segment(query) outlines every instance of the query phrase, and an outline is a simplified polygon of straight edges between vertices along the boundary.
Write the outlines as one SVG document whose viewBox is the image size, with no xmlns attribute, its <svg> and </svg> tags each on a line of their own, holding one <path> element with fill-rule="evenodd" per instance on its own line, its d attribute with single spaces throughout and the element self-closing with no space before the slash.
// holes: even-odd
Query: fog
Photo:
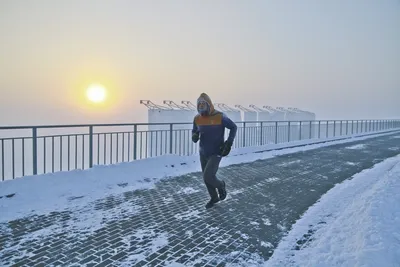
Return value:
<svg viewBox="0 0 400 267">
<path fill-rule="evenodd" d="M 396 0 L 378 1 L 367 0 L 293 1 L 173 1 L 134 1 L 70 0 L 66 1 L 40 0 L 35 1 L 5 0 L 0 2 L 0 125 L 17 125 L 138 122 L 147 122 L 147 108 L 138 102 L 143 98 L 158 103 L 167 100 L 195 102 L 200 93 L 207 92 L 214 102 L 222 102 L 231 106 L 238 104 L 248 107 L 249 105 L 295 107 L 316 113 L 318 119 L 381 119 L 400 118 L 400 2 Z M 85 101 L 85 89 L 92 83 L 102 83 L 108 90 L 108 100 L 99 106 Z"/>
</svg>

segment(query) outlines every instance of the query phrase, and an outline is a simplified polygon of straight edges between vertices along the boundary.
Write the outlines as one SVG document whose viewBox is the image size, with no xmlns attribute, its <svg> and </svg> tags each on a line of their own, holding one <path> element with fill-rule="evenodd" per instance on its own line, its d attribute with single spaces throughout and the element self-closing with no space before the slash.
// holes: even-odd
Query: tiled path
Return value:
<svg viewBox="0 0 400 267">
<path fill-rule="evenodd" d="M 0 225 L 0 266 L 7 266 L 248 266 L 262 264 L 270 257 L 282 236 L 308 207 L 314 203 L 330 188 L 366 168 L 370 168 L 376 163 L 400 153 L 400 144 L 399 133 L 351 143 L 336 145 L 308 151 L 279 156 L 275 158 L 221 168 L 218 175 L 227 182 L 228 198 L 212 209 L 205 210 L 204 205 L 208 198 L 200 172 L 161 181 L 152 189 L 126 192 L 121 195 L 110 197 L 88 204 L 84 209 L 59 212 L 12 221 Z"/>
</svg>

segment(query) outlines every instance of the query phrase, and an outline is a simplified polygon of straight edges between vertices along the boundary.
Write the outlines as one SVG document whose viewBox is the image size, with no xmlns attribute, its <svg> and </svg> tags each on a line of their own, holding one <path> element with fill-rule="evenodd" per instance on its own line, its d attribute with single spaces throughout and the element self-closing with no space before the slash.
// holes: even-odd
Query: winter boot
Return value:
<svg viewBox="0 0 400 267">
<path fill-rule="evenodd" d="M 222 181 L 222 184 L 223 182 L 222 188 L 218 188 L 218 191 L 220 200 L 224 200 L 226 197 L 227 196 L 226 187 L 225 181 Z"/>
<path fill-rule="evenodd" d="M 210 201 L 208 201 L 205 207 L 207 208 L 205 209 L 208 209 L 214 206 L 214 204 L 220 201 L 220 199 L 216 198 L 218 199 L 210 199 Z"/>
</svg>

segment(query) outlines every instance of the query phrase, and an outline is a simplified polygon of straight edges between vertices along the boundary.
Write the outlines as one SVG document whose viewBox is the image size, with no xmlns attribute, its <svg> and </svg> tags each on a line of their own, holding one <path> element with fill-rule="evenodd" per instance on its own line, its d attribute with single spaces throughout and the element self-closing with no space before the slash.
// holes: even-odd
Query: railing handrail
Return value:
<svg viewBox="0 0 400 267">
<path fill-rule="evenodd" d="M 154 123 L 130 123 L 51 125 L 21 126 L 1 126 L 0 130 L 10 131 L 0 138 L 0 177 L 2 181 L 7 177 L 13 178 L 33 174 L 37 174 L 81 168 L 81 169 L 90 168 L 95 165 L 125 162 L 125 157 L 128 161 L 166 154 L 193 155 L 198 149 L 198 144 L 193 144 L 190 135 L 192 122 L 164 122 Z M 287 142 L 298 140 L 344 136 L 393 130 L 400 131 L 400 120 L 395 119 L 365 120 L 311 120 L 253 120 L 236 122 L 239 127 L 233 148 Z M 154 125 L 163 127 L 146 127 L 139 129 L 141 125 L 150 126 Z M 29 136 L 25 133 L 17 132 L 20 130 L 30 132 Z M 39 131 L 42 129 L 54 129 L 49 131 Z M 177 127 L 180 125 L 187 125 L 190 127 Z M 130 127 L 129 129 L 115 127 Z"/>
<path fill-rule="evenodd" d="M 0 130 L 17 130 L 37 128 L 37 129 L 60 128 L 71 128 L 94 127 L 103 127 L 126 126 L 134 126 L 163 125 L 168 125 L 172 124 L 177 125 L 185 125 L 194 123 L 192 122 L 171 122 L 149 123 L 142 122 L 140 123 L 117 123 L 95 124 L 61 124 L 39 125 L 32 125 L 10 126 L 12 125 L 6 126 L 0 126 Z M 347 122 L 354 121 L 399 121 L 400 119 L 353 119 L 355 120 L 347 119 L 332 119 L 320 120 L 316 119 L 314 120 L 274 120 L 252 121 L 233 121 L 237 124 L 250 123 L 272 123 L 279 122 L 277 123 L 300 122 L 327 122 L 342 121 L 342 122 L 349 121 Z"/>
</svg>

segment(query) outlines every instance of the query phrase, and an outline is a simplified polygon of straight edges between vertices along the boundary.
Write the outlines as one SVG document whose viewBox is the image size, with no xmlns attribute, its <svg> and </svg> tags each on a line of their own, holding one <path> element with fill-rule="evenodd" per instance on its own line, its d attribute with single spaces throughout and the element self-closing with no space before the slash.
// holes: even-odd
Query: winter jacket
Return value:
<svg viewBox="0 0 400 267">
<path fill-rule="evenodd" d="M 194 119 L 193 124 L 192 134 L 198 134 L 200 137 L 200 143 L 199 148 L 201 154 L 207 157 L 220 154 L 221 147 L 224 143 L 225 128 L 228 128 L 230 131 L 227 140 L 229 142 L 232 144 L 235 138 L 237 130 L 237 127 L 235 123 L 223 113 L 215 109 L 212 102 L 210 98 L 206 93 L 202 93 L 198 100 L 205 100 L 209 104 L 210 110 L 207 116 L 196 115 Z"/>
</svg>

